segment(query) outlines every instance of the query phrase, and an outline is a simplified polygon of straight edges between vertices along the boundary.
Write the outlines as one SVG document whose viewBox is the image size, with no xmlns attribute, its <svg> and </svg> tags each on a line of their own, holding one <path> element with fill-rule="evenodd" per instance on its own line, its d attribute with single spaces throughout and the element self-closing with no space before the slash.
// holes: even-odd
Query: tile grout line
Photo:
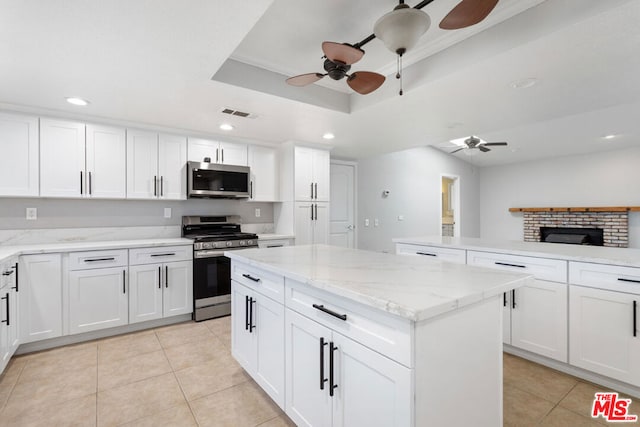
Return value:
<svg viewBox="0 0 640 427">
<path fill-rule="evenodd" d="M 574 390 L 577 385 L 578 385 L 579 381 L 576 381 L 576 382 L 567 393 L 564 394 L 554 405 L 541 419 L 538 423 L 539 425 L 548 417 L 551 412 L 557 408 L 562 400 L 567 397 L 569 393 Z M 563 409 L 567 409 L 568 408 L 560 407 Z"/>
<path fill-rule="evenodd" d="M 20 370 L 16 379 L 16 380 L 13 385 L 12 385 L 6 400 L 0 409 L 0 414 L 3 412 L 7 405 L 20 379 L 25 368 L 29 362 L 29 360 L 26 360 L 25 363 Z"/>
</svg>

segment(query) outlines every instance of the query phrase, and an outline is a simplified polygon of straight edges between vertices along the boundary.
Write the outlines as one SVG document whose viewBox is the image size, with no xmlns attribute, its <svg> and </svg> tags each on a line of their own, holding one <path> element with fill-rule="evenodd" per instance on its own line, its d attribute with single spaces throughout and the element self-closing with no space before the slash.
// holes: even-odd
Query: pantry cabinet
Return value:
<svg viewBox="0 0 640 427">
<path fill-rule="evenodd" d="M 126 154 L 125 129 L 105 126 L 87 125 L 76 122 L 46 119 L 40 121 L 40 195 L 44 197 L 88 198 L 124 198 L 126 194 Z"/>
<path fill-rule="evenodd" d="M 189 138 L 188 143 L 188 161 L 203 162 L 205 158 L 209 158 L 211 163 L 234 165 L 247 166 L 248 162 L 247 155 L 247 144 L 225 142 L 194 138 Z"/>
<path fill-rule="evenodd" d="M 0 113 L 0 162 L 0 196 L 35 197 L 39 195 L 39 159 L 38 118 L 36 117 L 14 114 Z"/>
<path fill-rule="evenodd" d="M 19 286 L 17 282 L 17 271 L 18 265 L 16 259 L 11 259 L 0 263 L 0 374 L 4 370 L 10 359 L 17 349 L 19 344 L 18 323 L 19 325 L 18 298 Z"/>
<path fill-rule="evenodd" d="M 330 156 L 329 151 L 320 149 L 296 146 L 294 154 L 295 186 L 295 200 L 300 201 L 313 201 L 328 202 L 330 189 Z"/>
<path fill-rule="evenodd" d="M 296 245 L 313 244 L 327 244 L 329 233 L 329 204 L 322 202 L 318 203 L 304 202 L 295 202 L 295 241 Z"/>
<path fill-rule="evenodd" d="M 249 145 L 248 150 L 248 165 L 250 168 L 250 201 L 277 201 L 279 197 L 278 191 L 279 187 L 278 170 L 278 156 L 275 148 Z"/>
<path fill-rule="evenodd" d="M 186 200 L 186 178 L 187 144 L 185 137 L 140 130 L 127 130 L 127 198 L 138 199 Z"/>
</svg>

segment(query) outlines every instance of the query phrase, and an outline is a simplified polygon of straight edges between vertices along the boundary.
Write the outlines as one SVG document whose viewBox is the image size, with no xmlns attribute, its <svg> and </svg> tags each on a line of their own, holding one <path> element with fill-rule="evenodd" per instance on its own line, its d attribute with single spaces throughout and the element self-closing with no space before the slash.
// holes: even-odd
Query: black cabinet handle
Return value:
<svg viewBox="0 0 640 427">
<path fill-rule="evenodd" d="M 80 193 L 83 194 L 83 171 L 80 171 Z"/>
<path fill-rule="evenodd" d="M 154 186 L 154 196 L 157 196 L 157 176 L 154 176 L 153 180 Z"/>
<path fill-rule="evenodd" d="M 219 150 L 220 149 L 216 148 L 216 163 L 220 162 L 219 161 Z"/>
<path fill-rule="evenodd" d="M 165 266 L 165 288 L 168 288 L 168 266 Z"/>
<path fill-rule="evenodd" d="M 154 257 L 159 257 L 170 256 L 174 256 L 176 255 L 175 251 L 174 253 L 168 253 L 152 254 L 149 256 Z"/>
<path fill-rule="evenodd" d="M 503 307 L 506 307 L 507 305 L 507 299 L 506 292 L 504 292 L 503 295 Z"/>
<path fill-rule="evenodd" d="M 313 203 L 310 208 L 311 216 L 310 218 L 313 222 L 314 217 L 313 214 Z"/>
<path fill-rule="evenodd" d="M 1 274 L 4 276 L 8 276 L 14 273 L 14 271 L 6 271 Z"/>
<path fill-rule="evenodd" d="M 526 268 L 526 266 L 524 265 L 513 264 L 509 263 L 499 262 L 495 262 L 496 265 L 498 265 L 512 267 L 522 268 Z"/>
<path fill-rule="evenodd" d="M 9 300 L 9 296 L 8 292 L 5 296 L 5 297 L 0 298 L 0 299 L 4 299 L 6 302 L 6 311 L 7 315 L 6 320 L 2 320 L 1 323 L 6 323 L 8 327 L 10 324 L 10 313 Z"/>
<path fill-rule="evenodd" d="M 11 268 L 15 270 L 16 277 L 15 280 L 15 287 L 12 288 L 16 290 L 16 292 L 19 292 L 19 281 L 18 277 L 19 267 L 18 269 L 19 264 L 16 262 L 16 264 Z"/>
<path fill-rule="evenodd" d="M 422 252 L 416 252 L 417 255 L 428 256 L 437 257 L 437 254 Z"/>
<path fill-rule="evenodd" d="M 334 346 L 333 342 L 330 342 L 329 365 L 329 392 L 330 396 L 334 396 L 334 389 L 338 387 L 339 386 L 335 383 L 334 376 L 334 351 L 338 349 L 338 347 Z"/>
<path fill-rule="evenodd" d="M 312 304 L 313 308 L 317 309 L 330 315 L 345 321 L 347 320 L 347 315 L 345 314 L 340 314 L 324 307 L 324 305 Z"/>
<path fill-rule="evenodd" d="M 636 283 L 640 283 L 640 280 L 631 279 L 621 278 L 616 279 L 619 281 L 625 282 Z"/>
<path fill-rule="evenodd" d="M 110 261 L 114 261 L 115 259 L 115 257 L 110 257 L 106 258 L 100 258 L 88 259 L 82 260 L 85 262 L 93 262 Z"/>
<path fill-rule="evenodd" d="M 242 274 L 242 276 L 246 278 L 255 282 L 260 282 L 261 280 L 260 278 L 256 278 L 252 276 L 249 274 Z"/>
<path fill-rule="evenodd" d="M 318 197 L 317 190 L 317 185 L 319 184 L 315 183 L 314 185 L 315 189 L 315 198 L 317 201 Z"/>
<path fill-rule="evenodd" d="M 249 328 L 249 296 L 247 295 L 245 295 L 245 330 L 248 330 Z"/>
<path fill-rule="evenodd" d="M 320 340 L 320 348 L 319 346 L 320 354 L 320 389 L 324 391 L 324 383 L 328 381 L 324 376 L 324 348 L 328 343 L 325 342 L 323 337 L 321 337 Z"/>
<path fill-rule="evenodd" d="M 163 196 L 163 176 L 160 176 L 160 196 Z"/>
<path fill-rule="evenodd" d="M 310 183 L 311 189 L 311 194 L 310 199 L 313 199 L 314 198 L 313 187 L 313 182 Z"/>
<path fill-rule="evenodd" d="M 512 303 L 512 308 L 515 309 L 516 307 L 515 293 L 515 289 L 514 288 L 511 292 L 512 296 L 511 295 Z"/>
<path fill-rule="evenodd" d="M 318 218 L 318 205 L 316 202 L 315 207 L 315 219 L 317 222 Z"/>
<path fill-rule="evenodd" d="M 250 181 L 250 198 L 253 198 L 253 183 L 254 182 Z"/>
<path fill-rule="evenodd" d="M 256 303 L 256 300 L 251 297 L 249 299 L 249 331 L 251 334 L 254 328 L 255 330 L 255 326 L 253 323 L 253 304 Z"/>
<path fill-rule="evenodd" d="M 224 148 L 222 148 L 221 151 L 221 163 L 225 164 L 224 163 Z"/>
<path fill-rule="evenodd" d="M 637 302 L 635 299 L 633 302 L 633 336 L 636 337 L 637 335 L 637 326 L 636 328 L 637 322 Z"/>
<path fill-rule="evenodd" d="M 161 268 L 162 267 L 158 266 L 158 288 L 161 289 Z"/>
<path fill-rule="evenodd" d="M 89 177 L 88 184 L 89 193 L 91 196 L 92 192 L 92 172 L 89 171 L 88 174 L 88 179 Z"/>
<path fill-rule="evenodd" d="M 126 294 L 126 270 L 123 270 L 122 278 L 123 280 L 123 294 Z"/>
</svg>

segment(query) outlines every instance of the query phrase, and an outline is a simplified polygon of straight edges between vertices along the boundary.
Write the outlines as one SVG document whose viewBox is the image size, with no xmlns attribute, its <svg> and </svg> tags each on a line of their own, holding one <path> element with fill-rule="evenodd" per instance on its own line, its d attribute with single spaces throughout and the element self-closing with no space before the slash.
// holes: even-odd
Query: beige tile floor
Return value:
<svg viewBox="0 0 640 427">
<path fill-rule="evenodd" d="M 198 323 L 190 322 L 51 350 L 14 358 L 0 379 L 0 426 L 177 426 L 285 427 L 294 425 L 244 372 L 230 355 L 230 317 Z M 504 365 L 504 426 L 600 426 L 606 423 L 601 419 L 593 421 L 589 416 L 594 393 L 602 388 L 539 365 L 505 354 Z M 640 405 L 634 402 L 631 406 L 631 413 L 640 414 Z"/>
</svg>

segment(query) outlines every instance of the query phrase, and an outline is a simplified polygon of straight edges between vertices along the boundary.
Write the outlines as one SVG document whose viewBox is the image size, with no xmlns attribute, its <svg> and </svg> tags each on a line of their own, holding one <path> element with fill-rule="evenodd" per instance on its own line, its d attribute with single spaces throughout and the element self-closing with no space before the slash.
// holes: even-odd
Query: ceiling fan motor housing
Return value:
<svg viewBox="0 0 640 427">
<path fill-rule="evenodd" d="M 334 62 L 328 59 L 326 59 L 324 63 L 324 68 L 327 72 L 330 78 L 336 80 L 340 80 L 345 77 L 348 71 L 350 70 L 351 66 L 338 61 Z"/>
</svg>

